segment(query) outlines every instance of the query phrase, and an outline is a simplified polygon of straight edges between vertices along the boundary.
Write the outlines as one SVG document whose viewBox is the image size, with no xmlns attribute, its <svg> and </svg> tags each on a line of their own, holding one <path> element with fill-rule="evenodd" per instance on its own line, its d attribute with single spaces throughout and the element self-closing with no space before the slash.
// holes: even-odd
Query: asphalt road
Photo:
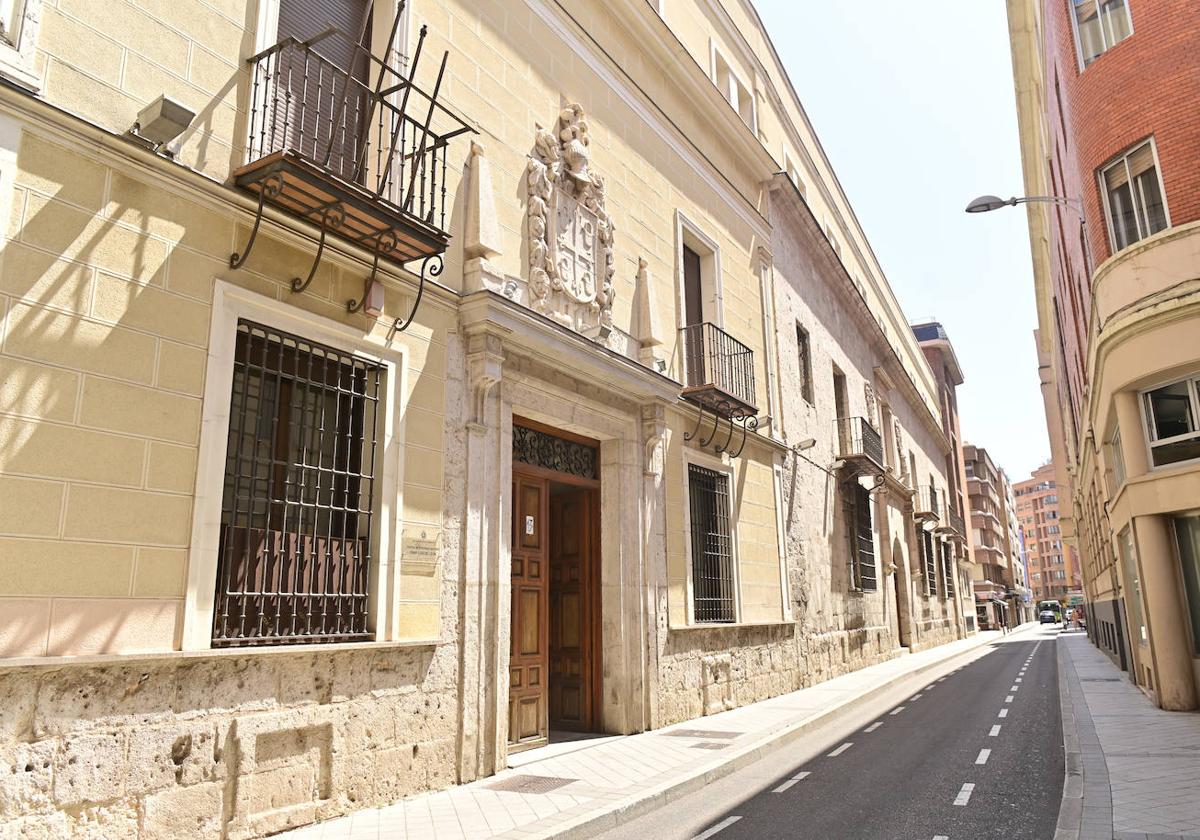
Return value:
<svg viewBox="0 0 1200 840">
<path fill-rule="evenodd" d="M 1056 629 L 1026 631 L 982 649 L 972 660 L 959 660 L 904 685 L 854 715 L 838 721 L 697 792 L 602 835 L 603 840 L 710 840 L 1017 840 L 1050 840 L 1054 834 L 1064 780 L 1064 757 L 1054 641 Z"/>
</svg>

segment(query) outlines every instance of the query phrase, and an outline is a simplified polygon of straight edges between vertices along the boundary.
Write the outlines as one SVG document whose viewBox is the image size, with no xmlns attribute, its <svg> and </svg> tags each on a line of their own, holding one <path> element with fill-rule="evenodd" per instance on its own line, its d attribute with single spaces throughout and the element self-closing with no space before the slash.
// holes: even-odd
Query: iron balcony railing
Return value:
<svg viewBox="0 0 1200 840">
<path fill-rule="evenodd" d="M 843 417 L 836 420 L 839 440 L 838 457 L 842 459 L 857 459 L 866 458 L 882 471 L 884 467 L 884 456 L 881 435 L 865 417 Z"/>
<path fill-rule="evenodd" d="M 436 101 L 445 60 L 431 95 L 413 85 L 409 76 L 377 58 L 339 29 L 331 28 L 304 42 L 290 36 L 252 58 L 248 163 L 288 149 L 347 182 L 360 185 L 424 223 L 445 231 L 446 151 L 449 139 L 470 129 Z M 336 63 L 325 54 L 351 55 L 348 67 Z"/>
<path fill-rule="evenodd" d="M 940 490 L 935 486 L 926 485 L 918 487 L 915 493 L 913 502 L 914 506 L 914 516 L 921 518 L 936 519 L 940 518 Z"/>
<path fill-rule="evenodd" d="M 723 414 L 735 409 L 753 412 L 755 401 L 753 351 L 712 323 L 704 322 L 683 327 L 686 386 L 684 395 L 715 408 Z"/>
<path fill-rule="evenodd" d="M 965 523 L 963 515 L 953 506 L 949 506 L 949 522 L 951 527 L 957 534 L 965 536 Z"/>
</svg>

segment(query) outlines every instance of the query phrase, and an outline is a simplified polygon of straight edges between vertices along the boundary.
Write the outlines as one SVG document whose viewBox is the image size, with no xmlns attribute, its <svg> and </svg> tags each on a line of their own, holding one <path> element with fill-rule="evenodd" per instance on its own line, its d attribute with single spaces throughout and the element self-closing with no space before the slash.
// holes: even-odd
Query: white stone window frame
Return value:
<svg viewBox="0 0 1200 840">
<path fill-rule="evenodd" d="M 1169 462 L 1161 465 L 1156 465 L 1154 459 L 1154 447 L 1200 439 L 1200 370 L 1183 377 L 1174 377 L 1160 381 L 1139 391 L 1138 397 L 1142 422 L 1144 444 L 1146 448 L 1147 465 L 1150 472 L 1176 468 L 1200 463 L 1200 457 Z M 1156 431 L 1149 402 L 1149 395 L 1152 391 L 1181 382 L 1188 385 L 1189 403 L 1192 414 L 1192 422 L 1195 428 L 1192 432 L 1161 439 L 1156 437 Z"/>
<path fill-rule="evenodd" d="M 1172 226 L 1168 197 L 1162 175 L 1162 169 L 1154 136 L 1149 136 L 1135 143 L 1110 159 L 1096 169 L 1096 177 L 1106 222 L 1106 226 L 1110 248 L 1113 254 L 1134 246 L 1155 234 L 1148 232 L 1142 233 L 1147 221 L 1144 218 L 1144 198 L 1139 196 L 1135 200 L 1135 219 L 1138 225 L 1139 238 L 1124 248 L 1118 248 L 1115 224 L 1105 177 L 1107 171 L 1120 164 L 1126 166 L 1126 173 L 1132 196 L 1135 184 L 1128 162 L 1130 157 L 1148 144 L 1151 150 L 1159 191 L 1163 204 L 1163 210 L 1166 224 L 1163 230 L 1169 230 Z"/>
<path fill-rule="evenodd" d="M 701 257 L 701 277 L 702 291 L 707 290 L 708 294 L 703 302 L 704 310 L 703 317 L 720 328 L 724 329 L 723 285 L 720 246 L 702 227 L 690 219 L 681 211 L 676 211 L 676 280 L 677 326 L 680 331 L 686 326 L 686 311 L 683 249 L 685 245 Z"/>
<path fill-rule="evenodd" d="M 783 172 L 793 184 L 799 193 L 801 198 L 807 203 L 807 187 L 799 168 L 793 159 L 787 146 L 785 144 L 782 151 L 783 165 Z"/>
<path fill-rule="evenodd" d="M 403 509 L 404 431 L 403 395 L 406 391 L 409 350 L 401 345 L 384 346 L 364 336 L 359 329 L 279 302 L 222 280 L 215 281 L 202 410 L 201 433 L 189 548 L 181 650 L 211 650 L 220 531 L 238 320 L 243 319 L 338 348 L 384 368 L 386 385 L 381 396 L 381 417 L 378 422 L 379 490 L 375 498 L 377 531 L 373 538 L 368 620 L 376 642 L 397 639 L 399 551 Z M 278 649 L 284 645 L 263 645 L 240 648 L 245 650 Z M 286 646 L 319 649 L 322 645 L 304 644 Z"/>
<path fill-rule="evenodd" d="M 710 38 L 709 46 L 710 58 L 710 79 L 741 121 L 757 136 L 758 128 L 757 97 L 753 83 L 747 84 L 735 70 L 725 51 L 719 48 L 715 39 Z M 722 65 L 728 77 L 728 85 L 723 90 L 720 75 Z M 743 97 L 748 105 L 748 113 L 743 113 Z"/>
<path fill-rule="evenodd" d="M 43 0 L 0 0 L 0 76 L 34 92 L 39 92 L 43 81 L 36 71 L 36 50 Z"/>
<path fill-rule="evenodd" d="M 730 627 L 742 624 L 743 611 L 740 569 L 740 549 L 737 484 L 735 471 L 731 462 L 723 457 L 716 457 L 705 452 L 685 447 L 683 475 L 684 552 L 686 573 L 686 601 L 687 627 Z M 729 485 L 728 495 L 731 550 L 731 571 L 734 596 L 734 622 L 698 622 L 695 617 L 694 600 L 691 509 L 690 500 L 690 472 L 688 468 L 692 464 L 726 475 Z"/>
<path fill-rule="evenodd" d="M 1108 30 L 1099 6 L 1103 0 L 1083 0 L 1083 2 L 1092 4 L 1095 8 L 1104 44 L 1103 48 L 1092 60 L 1092 64 L 1117 44 L 1133 35 L 1135 31 L 1132 12 L 1129 7 L 1129 0 L 1122 0 L 1130 33 L 1120 40 L 1111 40 L 1113 36 Z M 1085 62 L 1079 28 L 1078 21 L 1076 0 L 1065 0 L 1068 6 L 1068 14 L 1071 24 L 1076 51 L 1078 72 L 1082 73 L 1089 64 Z"/>
</svg>

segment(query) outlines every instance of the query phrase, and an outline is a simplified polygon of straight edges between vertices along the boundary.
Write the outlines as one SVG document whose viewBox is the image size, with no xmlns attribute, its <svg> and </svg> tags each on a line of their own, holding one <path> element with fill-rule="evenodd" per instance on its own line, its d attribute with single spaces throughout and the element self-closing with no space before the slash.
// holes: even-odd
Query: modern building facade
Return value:
<svg viewBox="0 0 1200 840">
<path fill-rule="evenodd" d="M 1200 45 L 1200 22 L 1190 4 L 1181 2 L 1010 0 L 1008 5 L 1027 195 L 1056 197 L 1055 201 L 1028 204 L 1039 324 L 1037 339 L 1064 543 L 1078 545 L 1091 637 L 1164 709 L 1195 709 L 1200 698 L 1200 443 L 1200 342 L 1200 297 L 1195 284 L 1200 273 L 1200 130 L 1190 116 L 1200 88 L 1194 60 Z"/>
<path fill-rule="evenodd" d="M 1058 491 L 1053 464 L 1048 463 L 1035 470 L 1031 478 L 1015 484 L 1016 514 L 1024 534 L 1030 570 L 1030 584 L 1035 600 L 1056 600 L 1066 604 L 1071 594 L 1082 590 L 1082 579 L 1074 547 L 1063 543 Z"/>
<path fill-rule="evenodd" d="M 603 2 L 229 0 L 219 3 L 16 2 L 4 4 L 0 99 L 0 570 L 0 749 L 7 775 L 0 813 L 23 836 L 249 837 L 491 774 L 563 732 L 634 733 L 755 701 L 967 632 L 952 523 L 942 513 L 952 446 L 941 412 L 944 397 L 749 2 Z"/>
<path fill-rule="evenodd" d="M 1032 619 L 1032 592 L 1030 588 L 1021 527 L 1018 519 L 1014 488 L 1005 471 L 1001 470 L 1001 479 L 1004 493 L 1003 498 L 1004 519 L 1007 531 L 1008 545 L 1008 559 L 1013 579 L 1015 620 L 1019 623 Z"/>
<path fill-rule="evenodd" d="M 967 443 L 964 447 L 964 466 L 967 482 L 972 534 L 971 546 L 973 553 L 971 572 L 977 614 L 984 629 L 1016 625 L 1019 621 L 1017 606 L 1019 597 L 1013 564 L 1013 552 L 1006 510 L 1006 481 L 1003 471 L 996 466 L 985 448 Z"/>
</svg>

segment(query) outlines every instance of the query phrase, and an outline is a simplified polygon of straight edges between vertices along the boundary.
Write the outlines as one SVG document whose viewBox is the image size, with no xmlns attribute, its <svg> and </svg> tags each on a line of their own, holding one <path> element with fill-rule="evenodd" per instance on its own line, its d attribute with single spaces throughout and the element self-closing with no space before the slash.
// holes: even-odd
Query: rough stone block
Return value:
<svg viewBox="0 0 1200 840">
<path fill-rule="evenodd" d="M 277 708 L 279 676 L 274 659 L 255 658 L 233 659 L 221 657 L 187 664 L 178 669 L 176 680 L 177 693 L 173 706 L 181 716 L 196 717 L 223 711 L 236 711 L 243 713 Z"/>
<path fill-rule="evenodd" d="M 171 700 L 174 688 L 173 675 L 170 669 L 124 667 L 102 668 L 66 668 L 46 674 L 41 681 L 33 727 L 34 734 L 39 738 L 61 735 L 69 735 L 99 728 L 132 728 L 166 722 L 172 719 Z"/>
<path fill-rule="evenodd" d="M 175 787 L 147 796 L 143 803 L 142 839 L 146 840 L 176 840 L 184 837 L 197 840 L 217 840 L 222 834 L 224 787 L 223 782 L 216 781 L 182 787 Z"/>
<path fill-rule="evenodd" d="M 13 817 L 26 815 L 53 808 L 52 790 L 55 756 L 58 744 L 52 740 L 35 743 L 16 743 L 0 747 L 0 817 Z"/>
<path fill-rule="evenodd" d="M 63 739 L 56 763 L 53 785 L 53 797 L 60 806 L 70 807 L 84 803 L 100 803 L 118 799 L 124 795 L 126 776 L 125 750 L 126 740 L 124 733 L 111 732 L 97 735 L 70 735 Z"/>
</svg>

